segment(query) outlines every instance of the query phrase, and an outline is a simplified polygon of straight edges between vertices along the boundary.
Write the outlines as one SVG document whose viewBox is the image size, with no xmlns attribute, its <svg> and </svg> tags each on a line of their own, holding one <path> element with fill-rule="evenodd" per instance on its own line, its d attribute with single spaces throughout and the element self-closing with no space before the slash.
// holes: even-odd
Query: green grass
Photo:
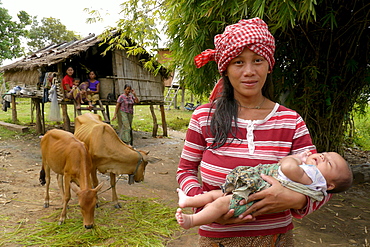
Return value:
<svg viewBox="0 0 370 247">
<path fill-rule="evenodd" d="M 370 117 L 369 113 L 365 114 L 367 115 L 354 114 L 354 124 L 355 128 L 354 135 L 352 142 L 357 146 L 364 150 L 370 150 Z M 369 108 L 368 106 L 367 111 L 368 112 L 370 111 L 370 107 Z"/>
<path fill-rule="evenodd" d="M 359 147 L 364 150 L 370 150 L 370 115 L 368 114 L 363 115 L 355 114 L 354 117 L 354 123 L 355 127 L 354 136 L 349 142 Z M 133 130 L 137 131 L 152 132 L 153 128 L 153 121 L 149 106 L 141 105 L 136 105 L 134 108 Z M 174 130 L 185 132 L 187 129 L 192 112 L 175 109 L 165 111 L 167 127 Z M 30 99 L 17 98 L 17 109 L 19 124 L 32 126 L 35 122 L 35 115 L 32 122 Z M 0 130 L 0 138 L 11 138 L 15 136 L 21 136 L 25 134 L 19 134 L 1 127 Z M 163 134 L 161 116 L 159 106 L 154 106 L 154 110 L 159 127 L 158 131 L 158 135 Z M 0 121 L 8 122 L 11 123 L 12 115 L 12 109 L 8 109 L 7 112 L 1 112 L 0 117 Z M 51 122 L 48 119 L 50 108 L 50 103 L 47 103 L 44 110 L 45 114 L 45 124 L 51 126 L 59 124 L 61 123 Z M 74 120 L 74 110 L 72 106 L 68 104 L 68 110 L 72 123 Z M 110 106 L 109 109 L 111 118 L 112 117 L 116 106 Z M 118 128 L 117 120 L 111 123 L 114 128 Z M 191 102 L 188 95 L 185 102 Z M 31 133 L 35 133 L 34 129 L 30 127 Z M 366 111 L 370 113 L 370 105 Z M 348 141 L 350 139 L 346 137 Z"/>
<path fill-rule="evenodd" d="M 153 122 L 151 113 L 148 105 L 134 105 L 134 111 L 133 130 L 137 131 L 152 132 L 153 126 Z M 187 128 L 192 112 L 182 110 L 173 109 L 169 110 L 165 110 L 165 112 L 167 127 L 174 130 L 181 131 L 185 132 Z M 17 114 L 18 124 L 30 126 L 36 122 L 35 115 L 35 110 L 34 112 L 34 116 L 31 115 L 31 110 L 30 99 L 17 98 Z M 45 122 L 46 125 L 60 125 L 61 123 L 52 122 L 48 120 L 49 116 L 50 108 L 50 103 L 46 103 L 44 108 Z M 162 128 L 162 121 L 159 106 L 154 106 L 154 110 L 157 120 L 159 126 L 158 133 L 160 136 L 163 132 Z M 2 112 L 0 115 L 0 121 L 12 123 L 12 109 L 8 109 L 7 112 Z M 75 117 L 73 105 L 68 105 L 68 112 L 71 122 L 73 122 Z M 113 106 L 109 106 L 110 116 L 112 119 L 114 112 L 115 106 L 111 105 Z M 118 124 L 117 121 L 113 121 L 112 124 L 114 128 L 118 128 Z M 97 113 L 102 116 L 101 112 Z M 1 129 L 0 132 L 1 135 Z"/>
<path fill-rule="evenodd" d="M 144 198 L 121 196 L 120 200 L 124 200 L 121 209 L 114 209 L 111 205 L 98 208 L 95 211 L 95 226 L 92 230 L 88 230 L 83 227 L 82 218 L 78 205 L 70 205 L 67 214 L 67 219 L 64 224 L 58 225 L 60 210 L 57 210 L 51 214 L 43 217 L 34 224 L 30 224 L 26 222 L 18 222 L 9 232 L 9 228 L 0 234 L 0 246 L 13 246 L 17 245 L 26 246 L 149 246 L 164 246 L 179 228 L 174 216 L 175 209 L 165 205 L 156 198 Z M 0 224 L 5 226 L 8 217 L 0 214 Z"/>
<path fill-rule="evenodd" d="M 121 199 L 125 200 L 121 209 L 114 209 L 109 206 L 96 209 L 95 214 L 95 221 L 96 227 L 92 230 L 83 229 L 81 212 L 77 205 L 69 205 L 68 216 L 65 224 L 61 225 L 57 223 L 61 210 L 56 210 L 51 214 L 43 217 L 34 224 L 24 221 L 11 224 L 11 219 L 0 212 L 0 224 L 2 228 L 0 235 L 0 246 L 164 246 L 180 229 L 174 217 L 175 208 L 168 207 L 158 199 L 129 197 L 122 196 Z M 13 139 L 25 139 L 34 137 L 35 133 L 31 119 L 31 108 L 29 99 L 17 99 L 18 124 L 30 126 L 31 132 L 23 134 L 0 127 L 0 140 Z M 134 108 L 133 130 L 152 132 L 153 122 L 149 107 L 139 105 Z M 180 131 L 186 131 L 192 111 L 170 110 L 165 112 L 168 127 Z M 11 108 L 0 114 L 0 121 L 12 122 Z M 48 121 L 48 116 L 50 104 L 45 104 L 45 117 L 46 125 L 61 124 Z M 161 126 L 161 117 L 159 107 L 154 105 L 155 112 L 159 126 Z M 74 114 L 72 105 L 68 105 L 69 115 L 72 122 Z M 115 106 L 110 106 L 110 115 L 113 116 Z M 113 121 L 113 126 L 117 128 L 117 121 Z"/>
</svg>

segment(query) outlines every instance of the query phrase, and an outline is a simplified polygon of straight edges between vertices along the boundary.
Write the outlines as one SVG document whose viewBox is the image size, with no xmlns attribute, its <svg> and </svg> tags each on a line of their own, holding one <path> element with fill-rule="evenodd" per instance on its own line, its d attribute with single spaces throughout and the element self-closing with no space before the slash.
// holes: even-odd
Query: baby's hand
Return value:
<svg viewBox="0 0 370 247">
<path fill-rule="evenodd" d="M 307 158 L 311 155 L 312 155 L 311 151 L 307 150 L 299 154 L 299 156 L 302 161 L 302 162 L 306 162 Z"/>
</svg>

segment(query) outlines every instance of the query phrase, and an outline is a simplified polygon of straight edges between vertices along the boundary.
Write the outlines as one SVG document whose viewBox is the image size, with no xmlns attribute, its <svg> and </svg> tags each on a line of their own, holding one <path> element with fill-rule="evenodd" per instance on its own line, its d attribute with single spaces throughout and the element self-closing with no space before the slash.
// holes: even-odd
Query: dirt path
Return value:
<svg viewBox="0 0 370 247">
<path fill-rule="evenodd" d="M 8 217 L 7 224 L 21 222 L 35 222 L 44 212 L 43 204 L 44 188 L 39 185 L 38 178 L 41 166 L 41 158 L 38 137 L 29 136 L 24 138 L 6 141 L 0 139 L 0 214 Z M 368 194 L 370 184 L 355 185 L 349 192 L 337 195 L 320 210 L 300 220 L 295 220 L 295 234 L 296 246 L 310 247 L 315 246 L 370 246 L 367 239 L 370 239 L 368 232 L 370 228 L 370 200 Z M 120 180 L 117 189 L 117 193 L 132 196 L 160 197 L 170 205 L 177 206 L 177 195 L 175 191 L 178 186 L 175 177 L 178 162 L 183 144 L 184 134 L 179 132 L 169 131 L 170 138 L 152 138 L 149 133 L 134 132 L 134 146 L 139 149 L 149 151 L 153 162 L 148 165 L 144 183 L 128 185 L 126 180 Z M 190 230 L 178 230 L 177 238 L 169 243 L 168 247 L 196 246 L 197 238 L 197 232 L 195 228 Z M 51 198 L 56 198 L 58 192 L 54 177 L 52 179 L 52 187 Z M 109 186 L 108 176 L 100 175 L 100 180 L 105 183 L 103 190 Z M 100 195 L 110 202 L 111 196 L 109 190 Z M 50 203 L 56 207 L 59 205 L 59 201 L 55 200 Z"/>
</svg>

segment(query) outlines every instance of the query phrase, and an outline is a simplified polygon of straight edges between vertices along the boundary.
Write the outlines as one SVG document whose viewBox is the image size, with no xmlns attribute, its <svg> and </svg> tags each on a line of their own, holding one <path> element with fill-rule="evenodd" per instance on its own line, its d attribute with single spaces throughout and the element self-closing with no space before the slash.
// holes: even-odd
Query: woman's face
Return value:
<svg viewBox="0 0 370 247">
<path fill-rule="evenodd" d="M 72 67 L 70 67 L 66 70 L 66 74 L 70 76 L 72 76 L 74 72 L 74 71 Z"/>
<path fill-rule="evenodd" d="M 131 91 L 131 87 L 126 87 L 124 90 L 125 94 L 128 95 L 129 95 L 129 94 Z"/>
<path fill-rule="evenodd" d="M 96 77 L 96 73 L 95 75 L 94 71 L 91 71 L 89 74 L 89 78 L 91 79 L 95 79 Z"/>
<path fill-rule="evenodd" d="M 234 95 L 235 99 L 239 101 L 243 98 L 256 96 L 257 95 L 262 94 L 262 87 L 264 86 L 267 76 L 269 72 L 269 65 L 267 61 L 264 57 L 257 54 L 246 47 L 241 54 L 235 58 L 231 60 L 225 74 L 229 79 L 234 89 Z"/>
</svg>

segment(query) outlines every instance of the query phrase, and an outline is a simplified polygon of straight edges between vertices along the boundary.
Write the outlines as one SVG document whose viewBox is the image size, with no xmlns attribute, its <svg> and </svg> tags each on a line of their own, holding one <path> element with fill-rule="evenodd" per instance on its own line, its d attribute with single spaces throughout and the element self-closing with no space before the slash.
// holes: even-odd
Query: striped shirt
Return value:
<svg viewBox="0 0 370 247">
<path fill-rule="evenodd" d="M 210 112 L 211 104 L 206 104 L 197 108 L 194 112 L 190 121 L 177 173 L 177 179 L 181 188 L 187 195 L 192 196 L 211 190 L 219 189 L 224 182 L 228 173 L 237 166 L 256 166 L 260 164 L 276 163 L 282 158 L 290 154 L 297 154 L 307 149 L 316 154 L 316 150 L 304 121 L 298 113 L 276 103 L 274 108 L 264 120 L 246 120 L 238 118 L 236 135 L 238 139 L 233 139 L 230 134 L 225 146 L 215 149 L 205 149 L 212 144 L 214 139 L 210 130 L 210 121 L 215 109 Z M 207 237 L 241 237 L 265 235 L 284 233 L 293 228 L 292 216 L 301 218 L 319 208 L 331 198 L 327 195 L 322 202 L 312 202 L 307 196 L 308 204 L 303 210 L 291 210 L 258 216 L 256 221 L 241 224 L 223 225 L 215 223 L 199 227 L 199 235 Z M 202 184 L 198 181 L 198 171 L 200 172 Z M 231 127 L 235 130 L 235 123 L 233 122 Z"/>
</svg>

